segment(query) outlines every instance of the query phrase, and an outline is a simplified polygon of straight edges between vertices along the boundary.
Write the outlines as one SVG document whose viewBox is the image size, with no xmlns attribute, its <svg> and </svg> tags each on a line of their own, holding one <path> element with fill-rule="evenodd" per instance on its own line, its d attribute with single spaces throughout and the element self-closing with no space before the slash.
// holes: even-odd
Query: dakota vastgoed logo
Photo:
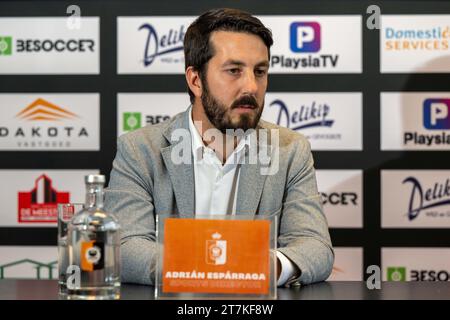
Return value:
<svg viewBox="0 0 450 320">
<path fill-rule="evenodd" d="M 409 270 L 409 281 L 449 281 L 450 277 L 450 273 L 445 270 L 438 270 L 440 271 L 432 270 L 420 270 Z M 394 267 L 387 267 L 387 281 L 407 281 L 407 277 L 408 271 L 406 267 L 402 266 L 398 266 Z"/>
<path fill-rule="evenodd" d="M 142 113 L 140 112 L 124 112 L 123 115 L 123 131 L 131 131 L 142 127 L 143 126 L 142 121 Z M 169 115 L 145 115 L 145 124 L 156 124 L 164 121 L 171 118 L 170 117 Z"/>
<path fill-rule="evenodd" d="M 428 146 L 435 145 L 450 144 L 450 136 L 446 131 L 450 129 L 450 99 L 446 98 L 431 98 L 429 99 L 425 99 L 423 103 L 423 127 L 428 130 L 444 130 L 439 134 L 423 134 L 416 132 L 404 132 L 404 145 L 424 145 Z"/>
<path fill-rule="evenodd" d="M 53 280 L 53 275 L 57 276 L 56 271 L 55 274 L 52 271 L 57 268 L 57 261 L 53 261 L 49 263 L 44 263 L 31 259 L 25 259 L 9 262 L 0 266 L 0 280 L 7 278 L 7 271 L 18 267 L 22 269 L 24 264 L 29 264 L 36 273 L 35 279 L 46 279 Z M 49 277 L 43 277 L 42 270 L 46 271 Z"/>
<path fill-rule="evenodd" d="M 33 121 L 41 120 L 46 121 L 59 121 L 63 119 L 70 119 L 77 118 L 77 115 L 62 108 L 43 99 L 39 98 L 17 114 L 16 117 L 26 120 Z"/>
<path fill-rule="evenodd" d="M 43 174 L 36 179 L 34 188 L 29 191 L 21 191 L 18 195 L 18 223 L 51 223 L 57 221 L 57 203 L 70 203 L 70 192 L 59 192 L 53 188 L 51 179 L 47 175 Z"/>
<path fill-rule="evenodd" d="M 290 38 L 290 51 L 296 54 L 315 53 L 319 53 L 322 47 L 321 26 L 319 22 L 313 22 L 297 21 L 291 23 L 289 28 Z M 324 54 L 316 55 L 309 54 L 307 57 L 288 57 L 284 55 L 278 55 L 274 54 L 271 58 L 271 67 L 279 65 L 284 68 L 303 69 L 311 68 L 336 67 L 339 59 L 339 55 Z"/>
<path fill-rule="evenodd" d="M 412 221 L 418 217 L 422 210 L 427 210 L 425 215 L 428 217 L 437 218 L 450 218 L 450 211 L 443 212 L 428 210 L 427 209 L 450 205 L 450 179 L 448 178 L 442 183 L 435 183 L 432 187 L 424 189 L 417 178 L 410 176 L 403 180 L 403 184 L 408 183 L 412 185 L 411 194 L 409 202 L 407 215 L 409 220 Z"/>
<path fill-rule="evenodd" d="M 279 125 L 284 126 L 293 130 L 299 130 L 317 127 L 332 127 L 334 120 L 327 119 L 331 109 L 329 105 L 325 103 L 321 104 L 314 101 L 309 105 L 301 105 L 298 110 L 291 113 L 287 105 L 281 99 L 276 99 L 269 104 L 270 107 L 278 106 L 279 108 L 278 116 L 275 122 Z"/>
<path fill-rule="evenodd" d="M 144 56 L 143 62 L 145 67 L 150 66 L 158 56 L 165 58 L 161 58 L 161 62 L 172 63 L 176 63 L 185 62 L 183 57 L 179 58 L 167 57 L 167 55 L 176 52 L 183 51 L 183 42 L 185 33 L 184 29 L 184 25 L 180 25 L 179 30 L 170 29 L 168 33 L 164 35 L 159 38 L 158 34 L 156 30 L 152 25 L 148 23 L 144 23 L 139 27 L 139 31 L 143 30 L 147 30 L 148 33 L 145 45 Z"/>
<path fill-rule="evenodd" d="M 11 55 L 12 53 L 12 37 L 4 36 L 0 36 L 0 56 L 2 55 L 6 56 L 7 55 Z"/>
<path fill-rule="evenodd" d="M 68 110 L 39 97 L 16 114 L 15 118 L 31 123 L 30 125 L 18 126 L 0 126 L 0 138 L 12 138 L 16 139 L 17 147 L 22 148 L 29 148 L 50 147 L 54 148 L 71 146 L 70 138 L 89 138 L 89 134 L 86 127 L 81 126 L 67 125 L 67 120 L 72 123 L 76 120 L 80 120 L 79 116 Z M 57 140 L 59 138 L 62 140 Z"/>
</svg>

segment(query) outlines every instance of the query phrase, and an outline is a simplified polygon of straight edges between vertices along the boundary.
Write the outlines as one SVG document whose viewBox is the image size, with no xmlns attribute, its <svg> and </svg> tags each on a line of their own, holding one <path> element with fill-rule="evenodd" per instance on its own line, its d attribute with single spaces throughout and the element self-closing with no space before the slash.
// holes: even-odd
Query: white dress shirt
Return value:
<svg viewBox="0 0 450 320">
<path fill-rule="evenodd" d="M 212 149 L 204 145 L 201 136 L 194 124 L 192 118 L 192 106 L 189 112 L 189 128 L 192 139 L 192 148 L 194 164 L 195 202 L 195 215 L 232 215 L 236 214 L 236 206 L 237 192 L 240 173 L 240 165 L 238 160 L 242 157 L 245 151 L 245 145 L 249 143 L 246 137 L 241 138 L 237 146 L 232 153 L 227 159 L 224 165 Z M 292 262 L 282 253 L 277 251 L 276 253 L 281 263 L 282 269 L 277 285 L 280 286 L 285 284 L 295 273 L 295 268 Z"/>
</svg>

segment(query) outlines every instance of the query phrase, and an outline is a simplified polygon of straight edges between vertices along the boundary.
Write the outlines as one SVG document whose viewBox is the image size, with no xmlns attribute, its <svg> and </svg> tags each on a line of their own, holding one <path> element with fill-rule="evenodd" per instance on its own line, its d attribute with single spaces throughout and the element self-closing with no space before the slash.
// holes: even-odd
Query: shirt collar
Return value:
<svg viewBox="0 0 450 320">
<path fill-rule="evenodd" d="M 189 128 L 191 136 L 191 144 L 194 161 L 195 162 L 202 159 L 203 148 L 208 148 L 204 144 L 200 134 L 194 124 L 192 117 L 192 104 L 189 109 Z M 250 141 L 249 137 L 246 133 L 243 138 L 241 138 L 237 146 L 227 160 L 232 158 L 236 152 L 239 160 L 241 157 L 246 145 L 250 146 Z"/>
</svg>

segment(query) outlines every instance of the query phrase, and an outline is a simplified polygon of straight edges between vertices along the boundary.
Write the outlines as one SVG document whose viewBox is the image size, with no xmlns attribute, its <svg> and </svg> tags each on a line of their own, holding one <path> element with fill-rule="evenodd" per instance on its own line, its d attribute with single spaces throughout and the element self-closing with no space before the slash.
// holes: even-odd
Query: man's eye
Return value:
<svg viewBox="0 0 450 320">
<path fill-rule="evenodd" d="M 268 72 L 264 69 L 259 69 L 255 71 L 255 74 L 258 76 L 263 76 Z"/>
<path fill-rule="evenodd" d="M 229 73 L 235 75 L 233 74 L 238 74 L 240 72 L 239 68 L 231 68 L 233 69 L 228 69 L 228 71 Z"/>
</svg>

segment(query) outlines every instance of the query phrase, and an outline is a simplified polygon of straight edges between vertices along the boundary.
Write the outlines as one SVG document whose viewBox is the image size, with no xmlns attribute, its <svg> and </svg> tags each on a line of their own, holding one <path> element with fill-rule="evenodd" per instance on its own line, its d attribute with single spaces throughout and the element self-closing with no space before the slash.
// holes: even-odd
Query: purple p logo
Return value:
<svg viewBox="0 0 450 320">
<path fill-rule="evenodd" d="M 446 130 L 450 129 L 450 115 L 449 111 L 450 107 L 450 99 L 426 99 L 424 102 L 423 114 L 424 126 L 426 129 L 433 130 Z"/>
<path fill-rule="evenodd" d="M 294 52 L 318 52 L 321 47 L 321 31 L 320 24 L 316 22 L 293 22 L 290 26 L 290 49 Z"/>
</svg>

